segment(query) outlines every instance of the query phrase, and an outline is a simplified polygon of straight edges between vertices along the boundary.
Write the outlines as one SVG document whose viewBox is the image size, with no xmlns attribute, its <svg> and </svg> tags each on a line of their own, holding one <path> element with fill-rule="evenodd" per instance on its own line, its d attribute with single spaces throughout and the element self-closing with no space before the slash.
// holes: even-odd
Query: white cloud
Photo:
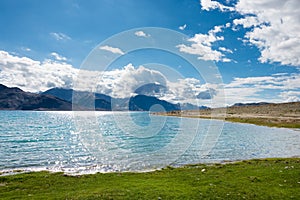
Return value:
<svg viewBox="0 0 300 200">
<path fill-rule="evenodd" d="M 257 27 L 257 26 L 261 24 L 261 23 L 258 19 L 257 17 L 253 16 L 246 16 L 246 17 L 238 19 L 234 19 L 233 22 L 234 25 L 236 26 L 241 25 L 245 28 Z M 234 31 L 235 29 L 237 27 L 234 27 Z"/>
<path fill-rule="evenodd" d="M 262 91 L 261 89 L 251 87 L 247 87 L 239 88 L 241 87 L 227 88 L 225 86 L 224 91 L 226 99 L 226 104 L 228 105 L 232 105 L 235 103 L 243 103 L 258 102 L 262 102 L 266 101 L 270 102 L 270 100 L 267 100 L 259 96 L 258 93 Z"/>
<path fill-rule="evenodd" d="M 146 68 L 142 66 L 136 68 L 131 64 L 129 64 L 120 70 L 115 70 L 108 72 L 104 72 L 103 74 L 107 77 L 111 76 L 110 77 L 111 85 L 112 87 L 110 88 L 112 91 L 111 95 L 115 97 L 122 97 L 122 98 L 130 96 L 135 90 L 144 85 L 150 83 L 157 83 L 162 85 L 166 85 L 166 81 L 167 81 L 166 77 L 161 73 L 157 71 Z M 105 79 L 104 77 L 103 82 L 107 82 L 106 77 Z"/>
<path fill-rule="evenodd" d="M 22 52 L 23 51 L 30 52 L 32 50 L 30 48 L 26 47 L 21 47 Z"/>
<path fill-rule="evenodd" d="M 55 62 L 50 60 L 46 60 L 42 62 L 33 60 L 29 58 L 25 57 L 20 57 L 12 55 L 4 51 L 0 51 L 0 77 L 1 83 L 8 86 L 12 86 L 19 87 L 27 91 L 36 92 L 43 91 L 52 87 L 71 87 L 73 78 L 78 70 L 74 68 L 70 65 L 65 63 Z"/>
<path fill-rule="evenodd" d="M 225 24 L 225 27 L 228 28 L 231 26 L 231 22 L 230 24 L 229 22 Z"/>
<path fill-rule="evenodd" d="M 210 0 L 200 0 L 200 3 L 202 7 L 201 9 L 204 10 L 209 11 L 213 9 L 220 9 L 221 11 L 225 11 L 229 10 L 230 11 L 234 10 L 234 8 L 226 6 L 223 5 L 216 1 Z"/>
<path fill-rule="evenodd" d="M 185 29 L 187 25 L 185 24 L 181 26 L 179 26 L 180 31 L 181 30 L 185 30 Z"/>
<path fill-rule="evenodd" d="M 222 92 L 223 86 L 226 97 L 226 102 L 229 104 L 240 102 L 252 102 L 265 101 L 272 102 L 295 101 L 300 98 L 300 74 L 291 74 L 281 73 L 268 76 L 240 78 L 236 78 L 230 83 L 222 85 L 202 83 L 197 79 L 193 78 L 184 78 L 170 81 L 167 74 L 141 66 L 136 67 L 130 64 L 122 68 L 109 71 L 94 71 L 80 70 L 62 61 L 45 60 L 41 62 L 33 60 L 29 58 L 12 55 L 4 51 L 0 51 L 0 79 L 2 84 L 12 87 L 19 87 L 25 91 L 38 92 L 47 90 L 54 87 L 73 88 L 76 82 L 76 89 L 85 90 L 91 90 L 109 95 L 115 97 L 127 97 L 134 93 L 136 89 L 146 84 L 151 83 L 160 84 L 167 87 L 167 92 L 158 96 L 162 99 L 175 103 L 191 103 L 201 105 L 211 106 L 212 101 L 222 97 Z M 267 98 L 260 94 L 268 90 L 275 91 L 276 95 Z"/>
<path fill-rule="evenodd" d="M 300 91 L 285 91 L 281 93 L 280 92 L 280 96 L 283 100 L 283 102 L 295 102 L 300 101 Z"/>
<path fill-rule="evenodd" d="M 169 93 L 165 99 L 166 100 L 173 102 L 181 102 L 187 100 L 196 99 L 196 96 L 201 85 L 199 80 L 192 78 L 188 78 L 184 79 L 180 79 L 176 82 L 168 82 L 169 89 Z"/>
<path fill-rule="evenodd" d="M 238 26 L 240 25 L 244 28 L 248 29 L 244 37 L 246 42 L 255 46 L 260 50 L 261 54 L 258 60 L 263 63 L 280 63 L 281 65 L 300 66 L 300 33 L 299 35 L 300 27 L 300 0 L 263 0 L 265 1 L 257 0 L 239 0 L 234 7 L 228 7 L 223 5 L 218 2 L 209 0 L 201 0 L 202 9 L 208 11 L 214 9 L 218 9 L 222 11 L 233 11 L 237 12 L 243 16 L 233 20 L 233 30 L 237 30 Z"/>
<path fill-rule="evenodd" d="M 12 87 L 18 87 L 26 91 L 35 92 L 39 92 L 47 90 L 54 87 L 73 88 L 81 90 L 88 90 L 106 94 L 115 97 L 121 98 L 128 97 L 133 94 L 136 89 L 146 84 L 151 83 L 161 84 L 169 90 L 165 93 L 158 97 L 162 99 L 176 103 L 180 102 L 184 103 L 188 102 L 202 105 L 205 101 L 199 102 L 196 97 L 199 93 L 207 91 L 211 88 L 217 90 L 216 86 L 208 84 L 201 84 L 199 80 L 192 78 L 186 78 L 169 81 L 168 78 L 168 74 L 164 74 L 158 71 L 141 66 L 136 67 L 130 64 L 120 69 L 116 69 L 109 71 L 90 71 L 77 69 L 72 66 L 61 61 L 45 60 L 42 62 L 33 60 L 26 57 L 20 57 L 12 55 L 4 51 L 0 51 L 0 79 L 2 84 Z M 205 103 L 210 104 L 210 99 Z"/>
<path fill-rule="evenodd" d="M 285 1 L 277 0 L 268 0 L 264 1 L 256 0 L 249 1 L 241 0 L 236 4 L 236 10 L 243 15 L 254 14 L 256 19 L 253 19 L 251 22 L 247 21 L 242 24 L 248 26 L 254 25 L 253 29 L 246 33 L 245 37 L 250 43 L 255 45 L 260 49 L 261 53 L 259 60 L 262 62 L 278 62 L 284 65 L 300 66 L 300 37 L 299 33 L 300 29 L 300 0 L 289 0 Z M 260 23 L 263 25 L 256 26 Z"/>
<path fill-rule="evenodd" d="M 233 51 L 224 47 L 219 47 L 219 50 L 227 53 L 233 53 Z"/>
<path fill-rule="evenodd" d="M 149 37 L 150 37 L 150 35 L 145 33 L 146 32 L 141 31 L 137 31 L 136 33 L 135 31 L 135 35 L 139 37 L 146 37 L 144 38 Z"/>
<path fill-rule="evenodd" d="M 287 75 L 289 74 L 277 74 L 270 76 L 254 77 L 240 78 L 236 78 L 229 84 L 225 87 L 241 87 L 250 86 L 262 89 L 272 89 L 287 90 L 291 90 L 300 89 L 300 74 L 293 74 Z"/>
<path fill-rule="evenodd" d="M 60 61 L 67 61 L 67 58 L 58 54 L 59 53 L 53 52 L 50 54 L 55 60 Z"/>
<path fill-rule="evenodd" d="M 217 36 L 218 33 L 223 31 L 222 30 L 223 26 L 215 26 L 213 29 L 208 32 L 208 34 L 195 34 L 193 38 L 188 39 L 188 41 L 193 43 L 189 46 L 184 44 L 181 44 L 177 46 L 181 52 L 189 53 L 190 54 L 199 55 L 199 59 L 215 61 L 219 61 L 228 62 L 231 60 L 227 58 L 225 58 L 225 56 L 221 51 L 215 50 L 211 47 L 214 42 L 225 40 L 223 36 Z"/>
<path fill-rule="evenodd" d="M 72 38 L 67 35 L 63 33 L 57 32 L 59 33 L 53 32 L 51 32 L 50 35 L 55 39 L 59 41 L 62 40 L 72 40 L 70 39 Z"/>
<path fill-rule="evenodd" d="M 113 47 L 106 45 L 104 46 L 100 46 L 99 49 L 111 52 L 111 53 L 123 55 L 126 54 L 119 48 Z"/>
<path fill-rule="evenodd" d="M 283 73 L 279 74 L 275 74 L 271 76 L 252 77 L 240 78 L 235 78 L 231 83 L 224 85 L 227 100 L 228 104 L 232 104 L 238 102 L 256 102 L 260 101 L 277 102 L 284 102 L 295 101 L 300 98 L 300 74 L 290 74 Z M 266 90 L 275 92 L 276 93 L 280 92 L 280 94 L 272 96 L 267 98 L 263 96 L 261 96 L 260 92 L 266 91 Z"/>
<path fill-rule="evenodd" d="M 197 99 L 213 99 L 215 95 L 216 96 L 217 95 L 217 91 L 211 88 L 208 89 L 204 91 L 199 92 L 196 96 Z"/>
</svg>

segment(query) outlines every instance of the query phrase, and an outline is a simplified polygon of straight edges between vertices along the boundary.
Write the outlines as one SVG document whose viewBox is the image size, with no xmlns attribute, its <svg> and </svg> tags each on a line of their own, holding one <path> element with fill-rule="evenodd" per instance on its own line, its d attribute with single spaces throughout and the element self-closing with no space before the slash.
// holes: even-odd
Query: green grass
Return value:
<svg viewBox="0 0 300 200">
<path fill-rule="evenodd" d="M 234 118 L 230 117 L 225 119 L 226 121 L 235 122 L 244 123 L 248 123 L 263 126 L 275 127 L 284 128 L 300 128 L 300 123 L 298 122 L 292 122 L 288 123 L 286 122 L 282 122 L 271 120 L 267 118 Z"/>
<path fill-rule="evenodd" d="M 0 177 L 0 199 L 300 199 L 300 158 L 292 158 L 288 159 L 270 159 L 245 161 L 231 164 L 201 165 L 193 165 L 180 168 L 169 168 L 159 171 L 144 173 L 115 173 L 75 176 L 67 176 L 60 173 L 37 172 L 5 176 Z"/>
</svg>

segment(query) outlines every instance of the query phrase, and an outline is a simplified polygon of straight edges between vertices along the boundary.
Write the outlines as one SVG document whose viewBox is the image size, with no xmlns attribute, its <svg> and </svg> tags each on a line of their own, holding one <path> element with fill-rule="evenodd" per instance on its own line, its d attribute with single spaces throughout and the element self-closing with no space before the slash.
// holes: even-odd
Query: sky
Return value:
<svg viewBox="0 0 300 200">
<path fill-rule="evenodd" d="M 54 87 L 75 88 L 103 93 L 116 97 L 126 97 L 132 95 L 138 87 L 150 83 L 165 85 L 169 90 L 163 94 L 156 94 L 159 98 L 176 103 L 191 103 L 210 106 L 216 102 L 221 102 L 227 104 L 257 102 L 285 102 L 300 101 L 300 0 L 215 0 L 162 0 L 54 0 L 41 2 L 36 0 L 0 0 L 0 83 L 12 87 L 18 87 L 29 92 L 41 92 Z"/>
</svg>

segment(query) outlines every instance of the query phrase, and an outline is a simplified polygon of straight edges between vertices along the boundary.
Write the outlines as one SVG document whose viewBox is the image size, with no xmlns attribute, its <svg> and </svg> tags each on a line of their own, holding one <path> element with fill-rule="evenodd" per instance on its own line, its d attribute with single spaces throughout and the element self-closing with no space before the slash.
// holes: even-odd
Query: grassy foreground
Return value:
<svg viewBox="0 0 300 200">
<path fill-rule="evenodd" d="M 288 159 L 275 159 L 253 160 L 227 164 L 203 165 L 195 165 L 178 168 L 168 168 L 158 171 L 146 173 L 115 173 L 75 176 L 67 176 L 60 173 L 37 172 L 0 177 L 0 199 L 300 199 L 300 158 L 290 158 Z"/>
</svg>

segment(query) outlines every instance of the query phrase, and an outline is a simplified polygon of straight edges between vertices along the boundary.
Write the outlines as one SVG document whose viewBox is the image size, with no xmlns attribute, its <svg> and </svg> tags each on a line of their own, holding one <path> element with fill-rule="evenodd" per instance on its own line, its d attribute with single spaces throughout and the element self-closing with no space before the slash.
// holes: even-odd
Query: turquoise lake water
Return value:
<svg viewBox="0 0 300 200">
<path fill-rule="evenodd" d="M 272 128 L 247 124 L 225 122 L 218 120 L 180 118 L 176 117 L 168 117 L 151 115 L 147 112 L 52 112 L 18 111 L 0 111 L 0 171 L 8 173 L 17 169 L 28 171 L 37 171 L 41 170 L 60 171 L 73 174 L 122 171 L 147 171 L 161 168 L 169 165 L 176 166 L 187 164 L 230 161 L 256 158 L 300 156 L 300 131 L 282 128 Z"/>
</svg>

